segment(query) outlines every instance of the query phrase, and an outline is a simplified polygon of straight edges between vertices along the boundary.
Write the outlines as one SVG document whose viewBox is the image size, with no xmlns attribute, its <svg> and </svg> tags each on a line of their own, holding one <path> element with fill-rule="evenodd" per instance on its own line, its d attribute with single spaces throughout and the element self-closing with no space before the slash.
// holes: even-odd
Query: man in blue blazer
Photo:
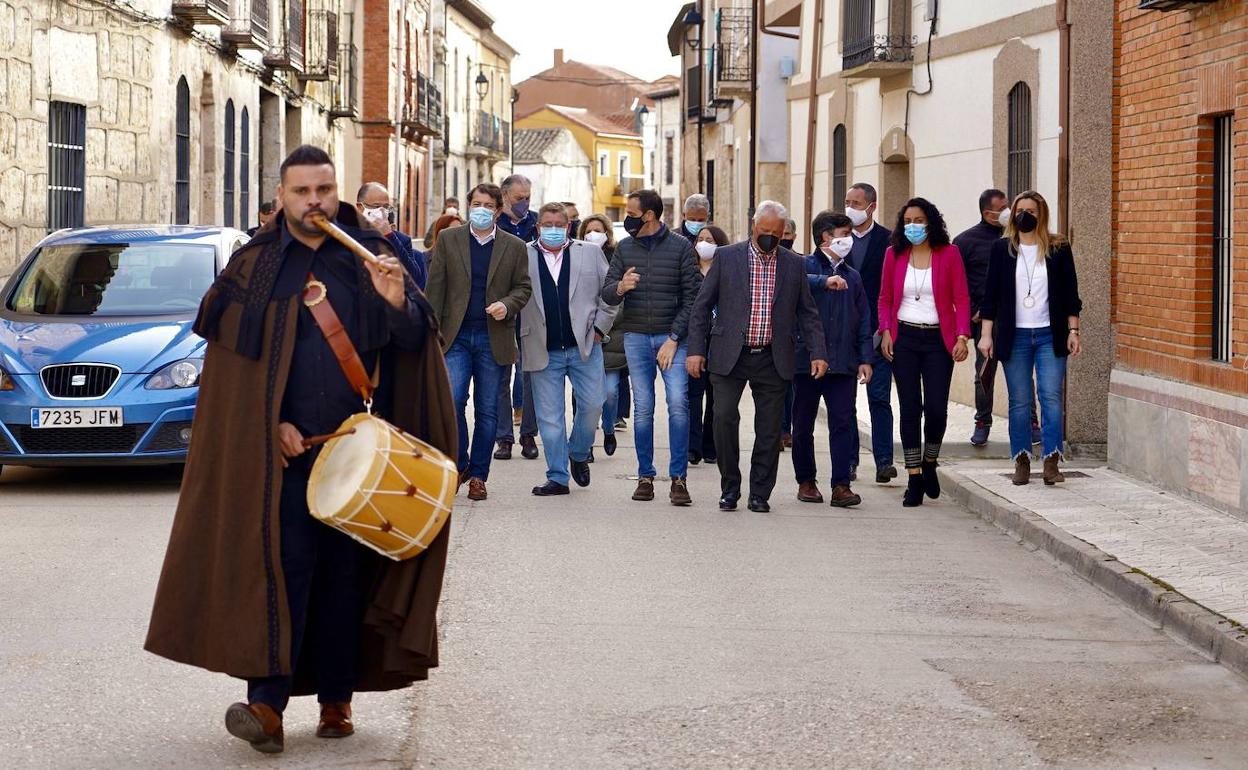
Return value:
<svg viewBox="0 0 1248 770">
<path fill-rule="evenodd" d="M 767 512 L 777 476 L 785 396 L 795 375 L 795 337 L 798 326 L 810 352 L 810 375 L 822 379 L 827 369 L 823 327 L 808 284 L 804 258 L 780 245 L 789 212 L 775 201 L 763 201 L 754 215 L 751 240 L 717 249 L 711 268 L 694 303 L 689 323 L 687 369 L 691 377 L 709 376 L 714 390 L 714 431 L 721 481 L 720 510 L 736 510 L 742 479 L 739 463 L 739 401 L 748 382 L 755 402 L 755 439 L 751 460 L 748 508 L 754 512 Z"/>
<path fill-rule="evenodd" d="M 420 288 L 425 290 L 428 276 L 425 255 L 413 248 L 411 237 L 394 228 L 392 222 L 394 212 L 388 191 L 382 184 L 375 182 L 364 183 L 357 193 L 356 208 L 366 222 L 381 233 L 395 250 L 399 259 Z"/>
</svg>

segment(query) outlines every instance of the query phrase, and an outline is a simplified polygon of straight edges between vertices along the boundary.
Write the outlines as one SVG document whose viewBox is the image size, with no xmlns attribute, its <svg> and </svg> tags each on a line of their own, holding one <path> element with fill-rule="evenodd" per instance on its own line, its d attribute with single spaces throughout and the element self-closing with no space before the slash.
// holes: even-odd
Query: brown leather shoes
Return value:
<svg viewBox="0 0 1248 770">
<path fill-rule="evenodd" d="M 797 499 L 802 502 L 811 503 L 822 503 L 824 499 L 822 494 L 814 480 L 800 482 L 797 495 Z"/>
<path fill-rule="evenodd" d="M 1022 454 L 1015 460 L 1015 469 L 1012 478 L 1012 484 L 1018 486 L 1027 485 L 1030 480 L 1030 459 L 1026 454 Z"/>
<path fill-rule="evenodd" d="M 632 496 L 632 500 L 637 501 L 652 501 L 654 498 L 654 477 L 640 477 L 637 486 Z"/>
<path fill-rule="evenodd" d="M 469 479 L 468 495 L 468 499 L 475 501 L 481 501 L 487 499 L 488 495 L 485 481 L 479 478 L 474 477 Z"/>
<path fill-rule="evenodd" d="M 836 485 L 831 494 L 830 505 L 834 507 L 840 507 L 842 508 L 855 506 L 861 504 L 861 498 L 858 494 L 854 493 L 850 487 L 846 485 Z"/>
<path fill-rule="evenodd" d="M 319 738 L 342 738 L 352 735 L 354 731 L 351 715 L 351 703 L 326 703 L 321 705 L 321 715 L 316 734 Z"/>
<path fill-rule="evenodd" d="M 248 742 L 255 750 L 265 753 L 281 753 L 284 748 L 284 736 L 281 716 L 269 706 L 264 704 L 245 704 L 240 702 L 232 704 L 227 710 L 225 717 L 225 725 L 228 732 L 235 737 Z"/>
<path fill-rule="evenodd" d="M 675 506 L 689 506 L 692 502 L 690 494 L 688 490 L 687 480 L 683 478 L 676 478 L 671 481 L 669 497 L 671 504 Z"/>
<path fill-rule="evenodd" d="M 1059 458 L 1058 454 L 1052 454 L 1044 459 L 1043 468 L 1043 484 L 1051 486 L 1065 481 L 1065 477 L 1058 468 Z"/>
</svg>

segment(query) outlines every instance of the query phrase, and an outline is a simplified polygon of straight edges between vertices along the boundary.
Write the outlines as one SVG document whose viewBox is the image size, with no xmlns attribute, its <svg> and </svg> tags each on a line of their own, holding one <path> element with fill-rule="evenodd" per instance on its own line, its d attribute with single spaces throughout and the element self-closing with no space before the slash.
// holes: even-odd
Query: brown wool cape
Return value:
<svg viewBox="0 0 1248 770">
<path fill-rule="evenodd" d="M 195 329 L 209 341 L 193 426 L 194 435 L 145 645 L 146 650 L 173 660 L 242 678 L 295 674 L 295 694 L 314 694 L 313 640 L 307 637 L 298 663 L 290 660 L 291 630 L 280 555 L 279 504 L 283 471 L 278 441 L 280 407 L 289 373 L 300 292 L 281 298 L 274 291 L 283 258 L 279 235 L 286 222 L 280 215 L 234 255 L 203 300 Z M 362 577 L 369 598 L 361 627 L 357 691 L 397 689 L 427 678 L 428 669 L 438 666 L 436 612 L 446 563 L 450 522 L 423 555 L 398 563 L 369 551 Z M 400 350 L 388 341 L 381 348 L 381 380 L 376 411 L 397 426 L 456 457 L 457 427 L 450 386 L 434 318 L 423 296 L 409 279 L 408 294 L 424 311 L 430 334 L 419 353 Z M 337 222 L 375 253 L 394 254 L 376 231 L 360 230 L 354 208 L 343 204 Z M 361 291 L 363 302 L 381 301 L 361 266 Z"/>
</svg>

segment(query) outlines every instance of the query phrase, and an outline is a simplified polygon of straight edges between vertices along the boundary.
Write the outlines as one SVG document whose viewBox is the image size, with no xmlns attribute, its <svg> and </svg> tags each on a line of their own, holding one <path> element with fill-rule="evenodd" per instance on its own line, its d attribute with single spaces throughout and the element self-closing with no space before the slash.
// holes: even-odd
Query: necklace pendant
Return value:
<svg viewBox="0 0 1248 770">
<path fill-rule="evenodd" d="M 1025 308 L 1030 309 L 1034 307 L 1035 303 L 1035 300 L 1030 294 L 1023 299 L 1023 304 Z"/>
</svg>

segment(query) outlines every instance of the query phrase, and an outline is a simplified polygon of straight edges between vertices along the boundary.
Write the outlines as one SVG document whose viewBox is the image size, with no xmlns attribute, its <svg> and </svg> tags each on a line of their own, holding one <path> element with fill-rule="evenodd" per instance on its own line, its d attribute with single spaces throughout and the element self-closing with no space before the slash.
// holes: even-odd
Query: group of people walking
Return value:
<svg viewBox="0 0 1248 770">
<path fill-rule="evenodd" d="M 632 500 L 655 499 L 654 425 L 658 382 L 664 387 L 670 449 L 668 499 L 674 506 L 690 505 L 688 465 L 715 461 L 721 474 L 720 509 L 736 509 L 744 486 L 750 510 L 768 511 L 779 472 L 779 453 L 790 443 L 798 500 L 823 503 L 813 442 L 821 403 L 826 410 L 831 453 L 829 504 L 842 507 L 862 503 L 852 487 L 858 467 L 857 387 L 866 387 L 876 483 L 894 480 L 892 388 L 896 384 L 908 508 L 940 495 L 938 464 L 945 436 L 953 368 L 975 351 L 977 418 L 972 444 L 985 445 L 991 426 L 993 384 L 998 361 L 1005 370 L 1015 484 L 1029 483 L 1032 446 L 1041 443 L 1045 484 L 1060 483 L 1063 442 L 1062 390 L 1067 356 L 1080 353 L 1078 285 L 1069 243 L 1049 230 L 1048 205 L 1040 194 L 1026 191 L 1011 201 L 995 188 L 980 195 L 981 222 L 953 239 L 937 206 L 915 197 L 897 211 L 891 229 L 877 221 L 878 192 L 866 182 L 851 185 L 841 210 L 823 211 L 812 219 L 812 254 L 794 254 L 795 227 L 782 204 L 765 200 L 754 212 L 749 239 L 731 245 L 722 229 L 709 222 L 710 202 L 700 193 L 687 199 L 677 231 L 664 224 L 664 202 L 653 189 L 629 194 L 623 225 L 629 236 L 616 243 L 611 220 L 599 213 L 581 220 L 569 203 L 530 207 L 531 182 L 519 175 L 469 192 L 466 225 L 442 230 L 428 259 L 428 297 L 442 331 L 459 424 L 459 466 L 470 500 L 486 500 L 491 460 L 511 458 L 513 403 L 526 459 L 539 456 L 534 434 L 541 434 L 547 481 L 531 490 L 536 496 L 569 495 L 571 482 L 587 487 L 599 425 L 607 455 L 615 452 L 621 392 L 631 392 L 638 481 Z M 739 402 L 748 384 L 756 406 L 749 479 L 740 473 Z M 575 416 L 570 433 L 564 418 L 569 382 Z M 512 385 L 511 366 L 523 372 Z"/>
</svg>

